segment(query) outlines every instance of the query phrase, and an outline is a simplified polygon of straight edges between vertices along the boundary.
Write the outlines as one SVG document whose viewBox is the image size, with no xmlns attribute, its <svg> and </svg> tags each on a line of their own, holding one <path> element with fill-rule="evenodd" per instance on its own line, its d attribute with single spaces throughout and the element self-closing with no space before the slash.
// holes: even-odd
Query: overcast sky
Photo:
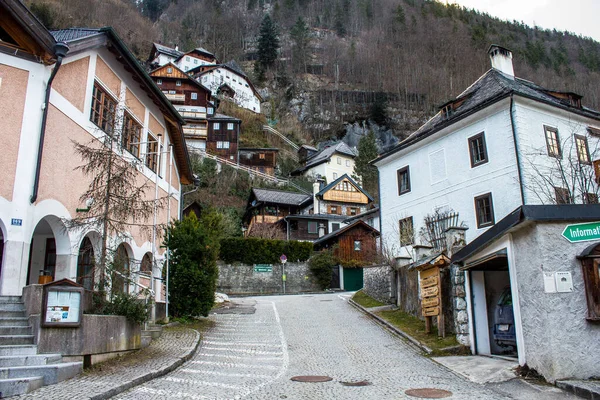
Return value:
<svg viewBox="0 0 600 400">
<path fill-rule="evenodd" d="M 600 14 L 600 0 L 446 0 L 450 3 L 456 3 L 469 8 L 473 8 L 499 18 L 511 21 L 516 20 L 521 21 L 530 26 L 536 25 L 542 28 L 573 32 L 580 35 L 590 37 L 600 42 L 600 23 L 596 22 Z"/>
</svg>

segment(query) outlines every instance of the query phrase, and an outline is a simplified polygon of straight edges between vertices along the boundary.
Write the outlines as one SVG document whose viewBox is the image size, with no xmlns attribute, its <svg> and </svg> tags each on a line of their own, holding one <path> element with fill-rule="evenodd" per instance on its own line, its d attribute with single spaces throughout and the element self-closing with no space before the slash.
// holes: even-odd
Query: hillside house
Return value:
<svg viewBox="0 0 600 400">
<path fill-rule="evenodd" d="M 191 183 L 193 178 L 182 130 L 183 119 L 148 75 L 112 28 L 89 29 L 79 28 L 48 32 L 19 1 L 4 2 L 13 9 L 0 19 L 3 35 L 0 45 L 0 112 L 3 116 L 0 132 L 3 149 L 0 166 L 4 174 L 0 184 L 0 270 L 0 292 L 3 296 L 20 295 L 24 286 L 37 282 L 42 269 L 55 281 L 67 278 L 79 282 L 87 289 L 93 289 L 98 277 L 93 267 L 101 246 L 101 232 L 93 229 L 75 230 L 67 228 L 65 222 L 86 208 L 86 202 L 79 198 L 89 186 L 91 178 L 77 169 L 84 162 L 75 151 L 75 144 L 100 144 L 110 135 L 118 135 L 114 150 L 120 158 L 139 161 L 138 182 L 157 182 L 158 197 L 171 196 L 165 207 L 159 209 L 156 218 L 158 223 L 165 224 L 178 215 L 181 185 Z M 126 272 L 131 273 L 135 283 L 147 287 L 156 286 L 155 300 L 164 306 L 165 297 L 161 279 L 164 254 L 159 237 L 154 244 L 137 226 L 126 232 L 108 232 L 117 253 L 124 257 Z M 119 291 L 136 292 L 136 286 L 125 284 Z M 153 225 L 152 217 L 135 223 Z M 154 199 L 154 189 L 147 194 L 149 200 Z"/>
<path fill-rule="evenodd" d="M 213 96 L 220 98 L 226 98 L 232 101 L 239 106 L 246 109 L 257 113 L 261 113 L 261 107 L 262 97 L 253 84 L 250 79 L 238 64 L 233 60 L 223 64 L 218 64 L 199 66 L 188 71 L 188 73 L 201 83 L 212 91 Z"/>
<path fill-rule="evenodd" d="M 239 156 L 239 162 L 241 165 L 245 165 L 258 172 L 269 175 L 274 176 L 277 163 L 277 155 L 280 149 L 274 148 L 239 148 L 238 152 Z"/>
<path fill-rule="evenodd" d="M 205 49 L 201 48 L 197 48 L 187 52 L 183 52 L 179 51 L 178 47 L 172 48 L 157 43 L 153 43 L 148 62 L 151 67 L 156 68 L 171 63 L 175 65 L 180 69 L 184 71 L 188 71 L 201 65 L 207 65 L 219 63 L 218 61 L 212 53 Z"/>
<path fill-rule="evenodd" d="M 208 119 L 212 117 L 215 109 L 211 99 L 211 92 L 184 72 L 174 64 L 170 62 L 150 72 L 150 76 L 179 113 L 186 123 L 183 129 L 187 145 L 193 149 L 198 149 L 202 150 L 206 149 L 206 143 L 208 136 Z"/>
<path fill-rule="evenodd" d="M 216 114 L 208 119 L 208 130 L 206 147 L 206 151 L 209 153 L 230 161 L 236 163 L 238 162 L 238 149 L 241 120 L 221 114 Z"/>
<path fill-rule="evenodd" d="M 600 112 L 584 107 L 578 94 L 547 89 L 514 75 L 511 51 L 493 44 L 489 50 L 492 68 L 458 96 L 440 107 L 440 111 L 409 137 L 372 162 L 379 169 L 381 226 L 383 246 L 398 259 L 396 277 L 407 276 L 406 270 L 421 264 L 426 260 L 444 256 L 449 249 L 448 243 L 466 247 L 451 258 L 454 263 L 446 266 L 450 278 L 441 284 L 453 287 L 454 300 L 448 304 L 453 315 L 459 342 L 470 346 L 475 354 L 518 355 L 520 365 L 531 365 L 550 379 L 556 379 L 566 368 L 542 367 L 538 361 L 545 358 L 548 342 L 540 338 L 531 324 L 551 328 L 550 309 L 558 308 L 578 321 L 568 327 L 589 341 L 575 351 L 572 342 L 557 345 L 556 353 L 576 353 L 591 344 L 589 335 L 597 334 L 584 317 L 585 302 L 581 293 L 551 295 L 556 289 L 541 293 L 542 288 L 558 277 L 580 288 L 585 284 L 580 274 L 574 272 L 576 249 L 563 238 L 556 238 L 567 222 L 598 221 L 598 185 L 600 174 Z M 396 289 L 400 299 L 412 287 L 415 299 L 420 292 L 417 284 Z M 452 230 L 461 231 L 462 238 L 446 241 L 443 236 Z M 423 307 L 423 312 L 432 316 L 441 314 L 440 309 Z M 520 316 L 528 313 L 529 321 L 525 322 Z M 559 305 L 563 302 L 570 304 L 565 308 Z M 536 246 L 543 246 L 542 254 Z"/>
<path fill-rule="evenodd" d="M 291 173 L 292 176 L 306 176 L 314 179 L 321 178 L 328 182 L 332 182 L 336 180 L 344 174 L 351 176 L 354 171 L 356 152 L 343 142 L 340 142 L 334 145 L 329 146 L 320 151 L 311 146 L 303 145 L 298 152 L 300 160 L 304 160 L 304 165 Z"/>
</svg>

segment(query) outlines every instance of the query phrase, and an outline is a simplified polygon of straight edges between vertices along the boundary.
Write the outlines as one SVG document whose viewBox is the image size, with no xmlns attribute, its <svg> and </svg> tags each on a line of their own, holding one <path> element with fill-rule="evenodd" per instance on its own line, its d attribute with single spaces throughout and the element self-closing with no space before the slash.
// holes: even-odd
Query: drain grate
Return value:
<svg viewBox="0 0 600 400">
<path fill-rule="evenodd" d="M 405 391 L 405 394 L 412 397 L 430 399 L 435 399 L 444 398 L 452 396 L 452 392 L 446 390 L 431 388 L 420 388 L 416 389 L 410 389 Z"/>
<path fill-rule="evenodd" d="M 320 382 L 326 382 L 331 381 L 334 379 L 328 376 L 295 376 L 291 378 L 292 381 L 301 382 L 315 383 Z"/>
<path fill-rule="evenodd" d="M 364 380 L 362 381 L 351 381 L 343 382 L 345 381 L 340 382 L 341 384 L 345 386 L 356 387 L 367 386 L 371 385 L 371 382 Z"/>
</svg>

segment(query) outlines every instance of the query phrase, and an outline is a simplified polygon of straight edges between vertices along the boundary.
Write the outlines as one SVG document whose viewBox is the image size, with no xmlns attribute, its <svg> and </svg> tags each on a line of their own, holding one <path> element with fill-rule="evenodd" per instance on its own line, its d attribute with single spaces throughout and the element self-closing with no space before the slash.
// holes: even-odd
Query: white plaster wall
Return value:
<svg viewBox="0 0 600 400">
<path fill-rule="evenodd" d="M 540 223 L 519 230 L 513 234 L 513 244 L 518 286 L 520 308 L 527 364 L 542 374 L 551 381 L 568 378 L 586 379 L 600 376 L 600 364 L 597 357 L 600 352 L 600 325 L 586 321 L 587 307 L 581 264 L 575 257 L 593 242 L 570 243 L 561 236 L 561 232 L 569 222 L 562 223 Z M 542 272 L 571 272 L 573 280 L 573 292 L 565 293 L 545 293 Z"/>
<path fill-rule="evenodd" d="M 212 64 L 204 60 L 194 57 L 190 55 L 186 55 L 188 56 L 184 56 L 176 63 L 177 67 L 184 71 L 187 71 L 199 66 L 204 65 L 208 65 Z"/>
<path fill-rule="evenodd" d="M 351 157 L 340 154 L 334 154 L 329 161 L 318 165 L 305 171 L 303 175 L 315 177 L 318 175 L 325 177 L 327 184 L 328 184 L 345 174 L 352 177 L 355 163 L 353 158 Z M 334 172 L 338 175 L 334 179 Z M 341 164 L 338 164 L 338 157 L 340 160 Z"/>
<path fill-rule="evenodd" d="M 562 163 L 568 172 L 572 170 L 568 165 L 567 157 L 570 157 L 577 166 L 577 153 L 574 143 L 574 134 L 587 137 L 591 160 L 600 159 L 600 138 L 589 135 L 586 128 L 590 126 L 600 129 L 600 122 L 596 121 L 553 107 L 525 99 L 516 98 L 514 111 L 518 146 L 520 155 L 522 170 L 526 204 L 550 204 L 554 198 L 554 190 L 545 180 L 548 176 L 545 170 L 559 171 L 557 160 L 547 155 L 544 125 L 558 129 L 558 136 L 560 141 L 563 158 Z M 575 202 L 582 203 L 581 191 L 577 190 Z M 554 180 L 556 186 L 564 187 L 557 175 Z M 592 166 L 584 166 L 589 172 L 593 176 Z M 594 185 L 594 190 L 598 187 Z"/>
<path fill-rule="evenodd" d="M 236 93 L 234 100 L 239 106 L 258 113 L 261 113 L 260 100 L 254 93 L 248 81 L 243 77 L 225 68 L 218 68 L 207 72 L 201 76 L 200 80 L 203 85 L 211 90 L 213 96 L 217 94 L 218 88 L 224 83 L 230 86 Z"/>
<path fill-rule="evenodd" d="M 505 100 L 457 123 L 416 144 L 377 163 L 379 169 L 381 214 L 383 243 L 395 256 L 411 256 L 411 248 L 400 248 L 399 243 L 398 220 L 412 216 L 416 234 L 416 242 L 420 243 L 418 232 L 423 226 L 424 217 L 434 212 L 436 208 L 450 208 L 459 213 L 459 222 L 464 222 L 469 229 L 465 232 L 468 243 L 486 230 L 477 228 L 474 200 L 476 196 L 491 192 L 492 196 L 495 221 L 497 222 L 520 205 L 521 201 L 514 145 L 508 106 L 509 101 Z M 485 133 L 486 147 L 489 161 L 474 168 L 471 167 L 468 143 L 468 138 L 481 132 Z M 410 172 L 411 192 L 398 196 L 397 170 L 409 165 Z"/>
</svg>

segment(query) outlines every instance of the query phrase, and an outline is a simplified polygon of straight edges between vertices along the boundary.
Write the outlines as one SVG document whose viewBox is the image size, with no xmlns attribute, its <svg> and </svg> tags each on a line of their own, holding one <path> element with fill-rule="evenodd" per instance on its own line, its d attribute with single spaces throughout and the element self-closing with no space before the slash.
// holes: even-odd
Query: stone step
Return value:
<svg viewBox="0 0 600 400">
<path fill-rule="evenodd" d="M 19 311 L 25 313 L 25 307 L 24 303 L 20 302 L 8 302 L 6 303 L 0 302 L 0 311 Z"/>
<path fill-rule="evenodd" d="M 143 337 L 148 336 L 152 338 L 154 340 L 160 338 L 160 337 L 162 333 L 162 329 L 158 330 L 159 329 L 150 329 L 146 330 L 142 330 L 141 332 L 141 336 Z"/>
<path fill-rule="evenodd" d="M 11 310 L 0 310 L 0 319 L 15 317 L 19 317 L 21 318 L 26 317 L 24 309 L 23 311 Z"/>
<path fill-rule="evenodd" d="M 55 384 L 66 379 L 74 377 L 83 371 L 83 362 L 70 362 L 68 363 L 62 363 L 46 365 L 32 366 L 28 366 L 6 367 L 0 368 L 0 379 L 4 379 L 23 378 L 35 376 L 42 376 L 44 385 Z"/>
<path fill-rule="evenodd" d="M 0 326 L 0 336 L 17 335 L 31 335 L 32 333 L 32 327 L 30 326 Z"/>
<path fill-rule="evenodd" d="M 33 377 L 29 377 L 8 379 L 0 379 L 0 398 L 4 398 L 28 393 L 34 390 L 38 389 L 44 385 L 44 378 L 41 376 L 37 376 Z"/>
<path fill-rule="evenodd" d="M 32 335 L 0 335 L 0 345 L 18 345 L 33 344 L 34 342 L 34 336 Z"/>
<path fill-rule="evenodd" d="M 37 355 L 37 346 L 32 344 L 28 344 L 24 345 L 0 345 L 0 356 L 6 356 Z"/>
<path fill-rule="evenodd" d="M 36 354 L 32 355 L 0 356 L 0 368 L 5 367 L 27 366 L 42 365 L 47 365 L 59 363 L 62 359 L 62 355 L 58 354 Z"/>
<path fill-rule="evenodd" d="M 0 319 L 0 327 L 5 326 L 29 326 L 29 319 L 26 317 L 5 317 L 7 318 Z"/>
<path fill-rule="evenodd" d="M 0 303 L 13 303 L 11 302 L 22 303 L 23 301 L 22 296 L 0 296 Z"/>
</svg>

